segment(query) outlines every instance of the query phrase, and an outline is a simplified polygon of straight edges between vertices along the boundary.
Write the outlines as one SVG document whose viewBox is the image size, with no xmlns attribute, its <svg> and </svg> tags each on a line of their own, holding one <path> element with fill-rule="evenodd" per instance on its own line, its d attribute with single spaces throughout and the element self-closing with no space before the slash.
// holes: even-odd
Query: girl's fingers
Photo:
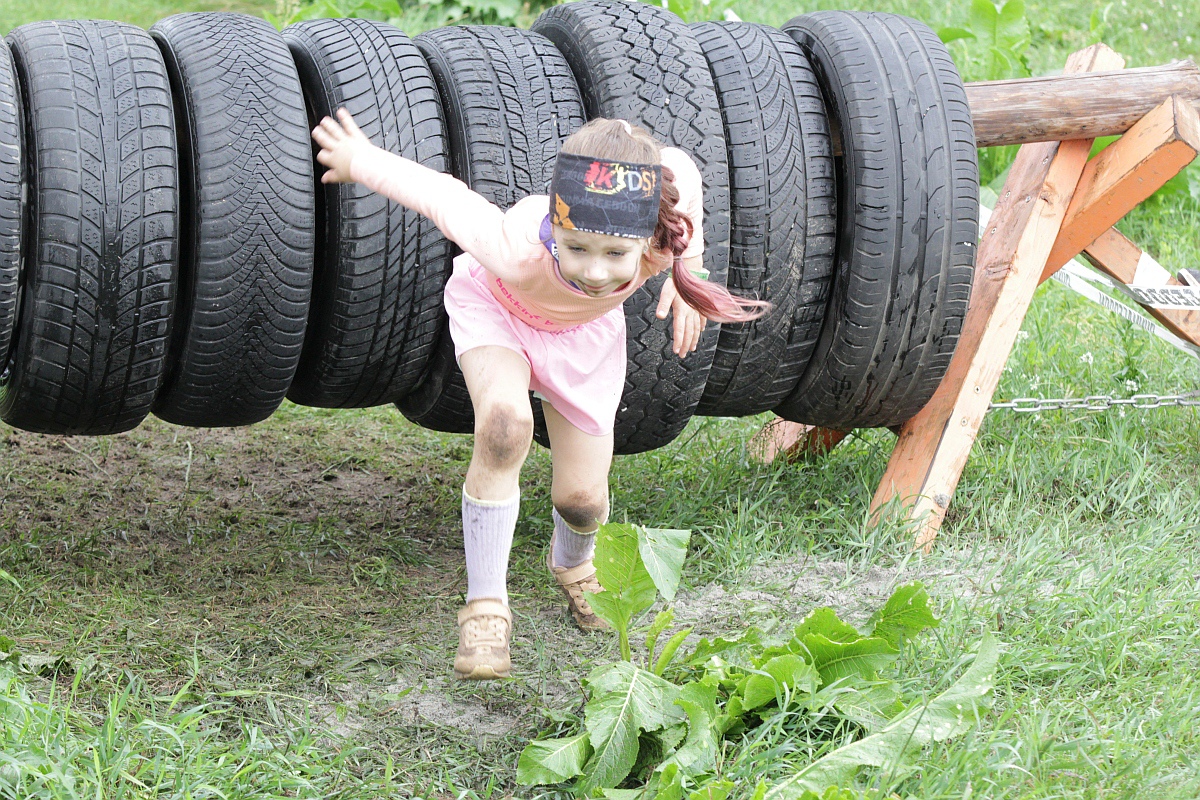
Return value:
<svg viewBox="0 0 1200 800">
<path fill-rule="evenodd" d="M 342 123 L 347 133 L 351 135 L 363 135 L 350 113 L 344 108 L 339 108 L 338 112 L 338 116 Z"/>
<path fill-rule="evenodd" d="M 332 166 L 333 156 L 331 152 L 326 149 L 321 149 L 316 156 L 317 161 L 323 165 L 328 166 Z"/>
<path fill-rule="evenodd" d="M 336 121 L 329 117 L 325 117 L 320 124 L 321 129 L 335 142 L 340 141 L 345 138 L 345 131 L 341 125 Z"/>
<path fill-rule="evenodd" d="M 332 146 L 333 142 L 329 134 L 325 131 L 323 127 L 319 126 L 313 129 L 312 134 L 313 139 L 322 147 L 325 148 Z"/>
<path fill-rule="evenodd" d="M 665 319 L 669 310 L 671 309 L 674 298 L 674 293 L 667 283 L 664 284 L 656 310 L 656 316 L 660 319 Z"/>
</svg>

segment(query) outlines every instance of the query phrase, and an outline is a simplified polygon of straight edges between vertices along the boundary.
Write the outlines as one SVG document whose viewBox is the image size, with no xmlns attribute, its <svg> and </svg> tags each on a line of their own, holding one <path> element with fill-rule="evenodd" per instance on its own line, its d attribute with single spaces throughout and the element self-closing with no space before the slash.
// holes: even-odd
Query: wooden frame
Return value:
<svg viewBox="0 0 1200 800">
<path fill-rule="evenodd" d="M 876 520 L 882 513 L 898 511 L 917 526 L 915 546 L 928 548 L 936 537 L 1038 283 L 1080 253 L 1110 276 L 1131 284 L 1141 262 L 1146 274 L 1154 274 L 1156 284 L 1167 284 L 1170 275 L 1160 268 L 1146 272 L 1145 254 L 1111 227 L 1200 153 L 1200 116 L 1190 102 L 1171 96 L 1149 111 L 1117 141 L 1090 161 L 1092 138 L 1022 145 L 980 243 L 970 307 L 952 363 L 930 403 L 899 429 L 899 438 L 870 507 Z M 848 434 L 776 420 L 756 438 L 760 458 L 792 458 L 826 453 Z M 1124 59 L 1102 44 L 1074 53 L 1067 61 L 1066 73 L 1105 72 L 1124 68 Z M 1200 344 L 1200 311 L 1150 310 L 1176 334 Z"/>
</svg>

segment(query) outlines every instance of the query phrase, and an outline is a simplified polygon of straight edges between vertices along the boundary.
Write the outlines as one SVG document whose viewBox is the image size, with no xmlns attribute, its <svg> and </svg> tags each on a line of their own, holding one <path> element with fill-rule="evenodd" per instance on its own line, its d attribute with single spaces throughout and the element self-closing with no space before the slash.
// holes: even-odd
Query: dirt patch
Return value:
<svg viewBox="0 0 1200 800">
<path fill-rule="evenodd" d="M 715 583 L 682 592 L 676 598 L 675 609 L 677 622 L 694 626 L 696 634 L 711 635 L 735 631 L 750 625 L 772 621 L 792 625 L 817 607 L 832 607 L 847 622 L 860 625 L 885 602 L 897 586 L 919 580 L 925 584 L 935 605 L 952 600 L 967 600 L 995 590 L 999 573 L 1007 561 L 1001 553 L 973 557 L 970 563 L 956 563 L 955 553 L 948 551 L 938 560 L 948 565 L 936 566 L 911 562 L 895 566 L 858 566 L 846 561 L 808 556 L 801 559 L 750 569 L 738 582 L 738 588 L 730 589 Z"/>
<path fill-rule="evenodd" d="M 133 431 L 109 437 L 55 437 L 0 427 L 0 490 L 7 496 L 3 532 L 18 536 L 34 530 L 108 529 L 189 534 L 193 529 L 268 523 L 309 525 L 330 520 L 343 527 L 381 530 L 433 528 L 457 508 L 443 501 L 462 478 L 456 467 L 429 471 L 425 454 L 410 447 L 397 448 L 377 424 L 358 429 L 319 420 L 273 419 L 249 428 L 187 429 L 150 419 Z"/>
</svg>

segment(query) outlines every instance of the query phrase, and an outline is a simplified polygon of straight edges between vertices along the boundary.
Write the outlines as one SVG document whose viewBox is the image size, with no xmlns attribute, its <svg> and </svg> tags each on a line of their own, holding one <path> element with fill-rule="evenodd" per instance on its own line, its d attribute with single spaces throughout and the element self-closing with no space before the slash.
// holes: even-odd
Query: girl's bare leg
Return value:
<svg viewBox="0 0 1200 800">
<path fill-rule="evenodd" d="M 475 419 L 475 436 L 473 454 L 467 473 L 465 487 L 467 494 L 479 500 L 490 501 L 509 499 L 518 493 L 520 469 L 526 458 L 532 441 L 533 417 L 528 395 L 530 376 L 529 366 L 522 356 L 507 348 L 495 346 L 473 348 L 462 354 L 459 361 L 473 403 Z"/>
<path fill-rule="evenodd" d="M 552 447 L 554 526 L 549 564 L 557 582 L 568 599 L 570 613 L 579 627 L 585 630 L 600 630 L 608 625 L 596 615 L 584 593 L 601 591 L 592 562 L 596 529 L 608 517 L 608 475 L 612 459 L 613 435 L 594 436 L 579 430 L 547 403 L 542 403 Z"/>
<path fill-rule="evenodd" d="M 462 505 L 464 550 L 468 580 L 466 607 L 458 613 L 459 645 L 453 669 L 459 679 L 486 680 L 511 675 L 509 644 L 512 626 L 506 583 L 508 559 L 519 508 L 519 473 L 532 441 L 533 418 L 528 396 L 530 373 L 528 365 L 518 353 L 502 347 L 486 346 L 464 352 L 459 360 L 472 401 L 475 417 L 474 449 L 463 492 Z"/>
<path fill-rule="evenodd" d="M 547 403 L 543 404 L 551 445 L 553 473 L 552 488 L 552 501 L 560 521 L 556 519 L 554 566 L 572 567 L 591 557 L 592 535 L 608 515 L 608 477 L 612 461 L 613 435 L 593 436 L 578 429 Z"/>
<path fill-rule="evenodd" d="M 532 442 L 533 418 L 528 396 L 530 369 L 522 356 L 506 348 L 486 345 L 461 354 L 460 363 L 475 411 L 474 448 L 464 487 L 462 506 L 464 543 L 468 580 L 467 601 L 490 597 L 507 605 L 506 574 L 513 533 L 519 510 L 519 474 Z"/>
</svg>

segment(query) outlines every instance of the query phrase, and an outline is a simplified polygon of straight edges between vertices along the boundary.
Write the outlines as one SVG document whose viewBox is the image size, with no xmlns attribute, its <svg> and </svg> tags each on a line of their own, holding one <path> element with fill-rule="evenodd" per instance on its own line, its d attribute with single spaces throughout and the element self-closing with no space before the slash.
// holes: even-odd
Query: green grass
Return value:
<svg viewBox="0 0 1200 800">
<path fill-rule="evenodd" d="M 571 725 L 581 710 L 580 678 L 594 663 L 615 655 L 615 642 L 571 629 L 542 562 L 549 533 L 549 457 L 536 447 L 526 470 L 523 505 L 510 572 L 516 618 L 516 679 L 496 685 L 460 686 L 449 679 L 456 611 L 464 588 L 456 505 L 470 440 L 418 430 L 390 409 L 325 411 L 287 405 L 269 421 L 245 430 L 188 430 L 152 420 L 126 435 L 96 439 L 44 437 L 0 427 L 0 629 L 24 656 L 18 676 L 0 665 L 0 797 L 202 797 L 212 785 L 231 797 L 498 797 L 512 794 L 516 755 L 530 737 Z M 825 460 L 763 467 L 746 458 L 745 443 L 764 419 L 694 421 L 676 443 L 653 453 L 618 459 L 612 475 L 616 517 L 695 531 L 678 606 L 680 620 L 705 634 L 793 619 L 826 602 L 855 619 L 899 581 L 922 577 L 945 617 L 942 627 L 907 651 L 899 668 L 915 688 L 930 690 L 985 629 L 1005 641 L 996 708 L 973 735 L 927 751 L 919 774 L 879 779 L 882 791 L 923 798 L 1194 798 L 1200 794 L 1200 483 L 1200 410 L 989 415 L 932 555 L 911 554 L 904 531 L 866 525 L 866 509 L 894 439 L 884 431 L 860 431 Z M 1039 290 L 997 397 L 1186 392 L 1200 387 L 1200 366 L 1050 283 Z M 1178 3 L 1113 3 L 1105 39 L 1138 66 L 1198 54 L 1199 22 Z M 1200 265 L 1200 206 L 1177 198 L 1144 204 L 1121 225 L 1171 268 Z M 1031 3 L 1034 70 L 1056 69 L 1070 51 L 1087 43 L 1092 4 Z M 0 9 L 0 30 L 38 17 L 109 16 L 147 25 L 166 13 L 220 7 L 219 3 L 49 1 Z M 778 731 L 764 730 L 726 755 L 726 774 L 736 779 L 784 769 L 797 747 Z M 744 0 L 735 6 L 743 18 L 777 23 L 817 5 Z M 879 3 L 940 25 L 959 22 L 959 3 Z M 39 794 L 5 790 L 18 777 L 44 775 Z M 272 10 L 273 2 L 245 3 L 240 10 Z"/>
<path fill-rule="evenodd" d="M 0 33 L 7 33 L 10 29 L 29 22 L 51 19 L 117 19 L 148 28 L 156 21 L 171 14 L 188 11 L 233 11 L 260 15 L 276 10 L 276 0 L 189 0 L 185 2 L 174 0 L 38 0 L 23 3 L 18 0 L 3 0 L 0 4 Z"/>
</svg>

